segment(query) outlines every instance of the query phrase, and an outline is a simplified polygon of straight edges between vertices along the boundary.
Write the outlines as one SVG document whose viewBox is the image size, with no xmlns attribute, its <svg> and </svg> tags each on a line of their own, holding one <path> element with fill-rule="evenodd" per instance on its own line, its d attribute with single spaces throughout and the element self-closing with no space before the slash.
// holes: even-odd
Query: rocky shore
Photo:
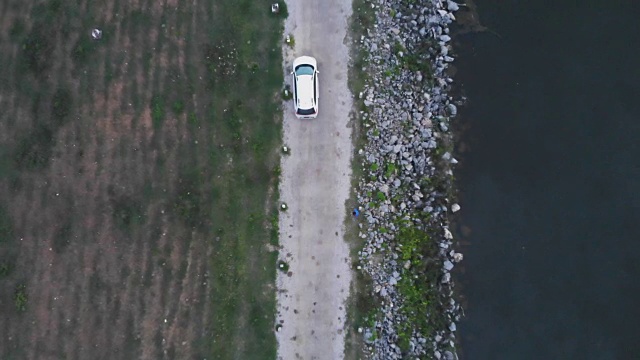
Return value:
<svg viewBox="0 0 640 360">
<path fill-rule="evenodd" d="M 448 0 L 374 0 L 365 4 L 375 10 L 375 23 L 359 41 L 359 45 L 367 53 L 366 66 L 360 70 L 368 76 L 368 81 L 359 96 L 366 109 L 361 114 L 366 133 L 366 145 L 358 151 L 366 174 L 359 184 L 357 198 L 364 221 L 360 225 L 360 237 L 365 239 L 365 245 L 359 253 L 360 269 L 372 278 L 374 295 L 380 304 L 377 312 L 371 315 L 367 327 L 358 329 L 364 337 L 366 352 L 371 359 L 428 358 L 443 359 L 456 359 L 456 324 L 463 312 L 454 299 L 451 269 L 464 257 L 453 249 L 453 237 L 448 227 L 448 216 L 461 209 L 451 198 L 453 186 L 453 167 L 458 161 L 451 155 L 452 139 L 450 122 L 457 114 L 457 102 L 448 94 L 452 80 L 447 74 L 447 69 L 453 60 L 448 26 L 455 20 L 455 13 L 461 5 Z"/>
</svg>

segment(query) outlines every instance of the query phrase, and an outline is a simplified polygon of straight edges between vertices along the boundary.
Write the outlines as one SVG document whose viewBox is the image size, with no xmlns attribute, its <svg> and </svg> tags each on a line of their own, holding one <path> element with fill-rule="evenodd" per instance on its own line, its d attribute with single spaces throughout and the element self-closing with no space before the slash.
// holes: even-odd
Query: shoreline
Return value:
<svg viewBox="0 0 640 360">
<path fill-rule="evenodd" d="M 454 202 L 453 167 L 458 161 L 451 155 L 453 144 L 450 122 L 457 114 L 456 102 L 449 94 L 453 80 L 445 72 L 452 61 L 449 28 L 460 6 L 452 1 L 422 0 L 409 5 L 397 0 L 387 1 L 374 2 L 364 1 L 364 6 L 374 7 L 375 17 L 374 23 L 359 40 L 356 51 L 366 52 L 363 69 L 354 69 L 368 76 L 362 91 L 356 95 L 364 109 L 360 114 L 366 146 L 357 149 L 355 159 L 363 169 L 363 177 L 357 187 L 357 199 L 361 213 L 359 237 L 365 240 L 365 246 L 358 252 L 359 262 L 358 268 L 371 278 L 374 298 L 380 303 L 377 310 L 367 316 L 366 324 L 357 329 L 364 335 L 366 357 L 373 359 L 398 359 L 404 356 L 428 356 L 438 359 L 456 359 L 456 325 L 463 311 L 454 298 L 454 285 L 450 271 L 464 257 L 453 249 L 453 237 L 449 228 L 448 216 L 461 208 Z"/>
</svg>

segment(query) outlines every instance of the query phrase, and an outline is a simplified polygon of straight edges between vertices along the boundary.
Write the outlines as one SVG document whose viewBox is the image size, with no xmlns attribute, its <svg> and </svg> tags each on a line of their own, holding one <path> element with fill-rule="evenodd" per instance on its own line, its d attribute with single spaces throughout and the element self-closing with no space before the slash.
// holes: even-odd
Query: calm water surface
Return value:
<svg viewBox="0 0 640 360">
<path fill-rule="evenodd" d="M 461 249 L 465 254 L 464 269 L 457 274 L 466 300 L 466 317 L 459 327 L 463 359 L 640 359 L 640 143 L 640 0 L 556 1 L 477 0 L 481 23 L 494 31 L 458 36 L 457 80 L 470 101 L 457 121 L 467 125 L 460 142 L 469 146 L 459 157 L 463 160 L 457 174 L 463 208 L 456 221 L 472 230 L 464 239 L 470 243 Z"/>
</svg>

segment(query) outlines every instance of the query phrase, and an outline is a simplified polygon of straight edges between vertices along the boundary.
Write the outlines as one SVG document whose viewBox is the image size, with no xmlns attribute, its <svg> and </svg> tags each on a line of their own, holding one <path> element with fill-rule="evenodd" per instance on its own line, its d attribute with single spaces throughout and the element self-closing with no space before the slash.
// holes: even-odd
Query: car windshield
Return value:
<svg viewBox="0 0 640 360">
<path fill-rule="evenodd" d="M 307 75 L 312 75 L 314 74 L 314 70 L 312 66 L 308 65 L 300 65 L 296 67 L 295 72 L 296 76 Z"/>
</svg>

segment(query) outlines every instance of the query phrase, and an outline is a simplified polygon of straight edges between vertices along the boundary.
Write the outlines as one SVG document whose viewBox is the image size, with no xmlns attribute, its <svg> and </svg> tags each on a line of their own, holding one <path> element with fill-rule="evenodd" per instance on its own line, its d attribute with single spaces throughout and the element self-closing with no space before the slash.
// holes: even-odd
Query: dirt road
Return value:
<svg viewBox="0 0 640 360">
<path fill-rule="evenodd" d="M 349 195 L 351 170 L 350 165 L 352 151 L 351 130 L 348 126 L 352 102 L 352 97 L 347 85 L 349 55 L 346 38 L 351 7 L 351 0 L 332 0 L 324 2 L 309 0 L 289 0 L 288 4 L 289 16 L 285 25 L 285 34 L 292 34 L 295 41 L 295 49 L 285 49 L 285 70 L 287 74 L 291 71 L 291 62 L 296 56 L 307 55 L 314 56 L 318 61 L 320 87 L 319 116 L 314 120 L 296 120 L 290 101 L 286 104 L 284 118 L 284 145 L 291 147 L 291 155 L 284 156 L 282 164 L 281 198 L 290 208 L 280 217 L 280 232 L 281 256 L 289 265 L 289 272 L 280 274 L 278 280 L 278 320 L 282 326 L 278 334 L 278 356 L 282 359 L 339 359 L 344 357 L 344 338 L 345 302 L 348 296 L 351 279 L 349 249 L 343 238 L 343 226 L 346 214 L 345 203 Z"/>
</svg>

